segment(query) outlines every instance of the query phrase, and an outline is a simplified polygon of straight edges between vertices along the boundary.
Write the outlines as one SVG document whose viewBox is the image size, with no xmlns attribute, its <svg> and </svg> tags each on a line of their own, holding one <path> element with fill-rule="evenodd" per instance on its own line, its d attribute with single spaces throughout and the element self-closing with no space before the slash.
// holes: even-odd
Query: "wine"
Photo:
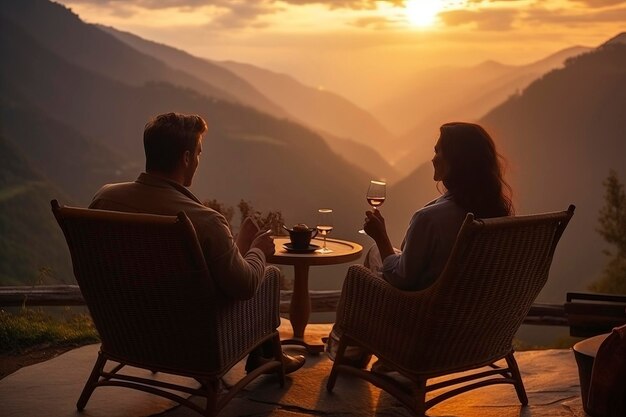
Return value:
<svg viewBox="0 0 626 417">
<path fill-rule="evenodd" d="M 368 204 L 374 208 L 375 208 L 382 205 L 384 203 L 385 199 L 385 197 L 367 197 Z"/>
<path fill-rule="evenodd" d="M 386 182 L 382 181 L 375 180 L 371 180 L 368 190 L 367 189 L 366 199 L 369 205 L 375 210 L 384 203 L 386 195 Z M 357 232 L 363 234 L 367 233 L 362 229 Z"/>
<path fill-rule="evenodd" d="M 318 232 L 323 238 L 323 247 L 317 250 L 318 253 L 325 254 L 332 253 L 333 249 L 327 248 L 326 236 L 330 234 L 333 229 L 333 209 L 324 208 L 318 210 L 318 220 L 316 228 Z"/>
<path fill-rule="evenodd" d="M 333 226 L 323 225 L 318 225 L 317 228 L 318 232 L 323 236 L 330 234 L 333 229 Z"/>
</svg>

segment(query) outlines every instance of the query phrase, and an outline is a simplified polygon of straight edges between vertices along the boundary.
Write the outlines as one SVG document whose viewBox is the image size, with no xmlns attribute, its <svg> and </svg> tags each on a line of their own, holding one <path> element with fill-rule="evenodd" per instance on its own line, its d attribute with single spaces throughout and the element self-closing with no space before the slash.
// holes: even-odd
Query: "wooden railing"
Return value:
<svg viewBox="0 0 626 417">
<path fill-rule="evenodd" d="M 0 307 L 21 306 L 69 306 L 86 305 L 78 285 L 46 285 L 44 286 L 8 286 L 0 287 Z M 523 323 L 527 324 L 544 325 L 567 326 L 568 324 L 563 305 L 555 304 L 533 304 Z M 340 295 L 340 290 L 324 290 L 320 291 L 309 291 L 312 312 L 332 312 L 336 311 Z M 288 290 L 281 290 L 280 312 L 284 314 L 288 313 L 292 292 Z"/>
<path fill-rule="evenodd" d="M 86 305 L 78 285 L 44 285 L 42 286 L 0 286 L 0 307 L 21 306 L 65 306 Z"/>
</svg>

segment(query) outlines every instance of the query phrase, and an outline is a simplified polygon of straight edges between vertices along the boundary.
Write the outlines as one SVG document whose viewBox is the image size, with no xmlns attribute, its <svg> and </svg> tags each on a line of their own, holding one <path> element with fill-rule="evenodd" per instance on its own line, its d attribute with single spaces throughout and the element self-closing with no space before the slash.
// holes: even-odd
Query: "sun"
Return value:
<svg viewBox="0 0 626 417">
<path fill-rule="evenodd" d="M 413 26 L 423 27 L 430 26 L 434 24 L 437 18 L 437 14 L 443 9 L 443 0 L 408 0 L 405 5 L 405 13 L 408 20 Z"/>
</svg>

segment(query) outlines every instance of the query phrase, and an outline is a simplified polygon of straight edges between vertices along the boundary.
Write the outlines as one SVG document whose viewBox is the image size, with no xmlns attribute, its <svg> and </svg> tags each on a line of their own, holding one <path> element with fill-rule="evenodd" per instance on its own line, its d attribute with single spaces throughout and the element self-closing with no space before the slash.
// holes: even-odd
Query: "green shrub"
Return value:
<svg viewBox="0 0 626 417">
<path fill-rule="evenodd" d="M 609 175 L 603 183 L 605 187 L 605 206 L 600 210 L 598 231 L 612 249 L 603 251 L 608 257 L 608 261 L 600 278 L 589 286 L 589 290 L 594 292 L 620 294 L 626 294 L 626 193 L 623 185 L 620 181 L 615 170 L 610 170 Z"/>
<path fill-rule="evenodd" d="M 75 345 L 81 345 L 99 341 L 99 336 L 89 315 L 82 313 L 64 313 L 63 317 L 57 318 L 50 315 L 41 310 L 28 309 L 24 308 L 15 314 L 0 310 L 0 353 L 19 353 L 31 347 L 39 345 L 58 345 L 62 346 Z"/>
</svg>

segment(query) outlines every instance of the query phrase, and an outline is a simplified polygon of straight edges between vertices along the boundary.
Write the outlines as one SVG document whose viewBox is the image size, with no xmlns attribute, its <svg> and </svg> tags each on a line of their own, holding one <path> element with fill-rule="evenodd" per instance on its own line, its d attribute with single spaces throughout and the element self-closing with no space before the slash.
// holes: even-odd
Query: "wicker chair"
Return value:
<svg viewBox="0 0 626 417">
<path fill-rule="evenodd" d="M 242 388 L 262 373 L 277 372 L 281 387 L 285 384 L 278 329 L 279 322 L 279 271 L 272 266 L 267 269 L 265 278 L 254 298 L 244 301 L 235 301 L 219 294 L 212 282 L 192 224 L 183 212 L 174 217 L 62 207 L 53 199 L 52 210 L 64 233 L 72 258 L 74 273 L 102 342 L 96 363 L 77 403 L 77 408 L 82 411 L 96 386 L 117 386 L 137 389 L 176 401 L 206 416 L 213 416 Z M 269 339 L 273 342 L 275 358 L 249 373 L 224 394 L 220 385 L 221 377 L 252 350 Z M 198 389 L 119 373 L 124 365 L 193 378 L 201 384 Z M 202 408 L 183 397 L 186 393 L 206 398 L 206 407 Z M 113 361 L 119 364 L 110 371 L 104 371 L 106 361 Z"/>
<path fill-rule="evenodd" d="M 436 282 L 426 290 L 411 292 L 396 289 L 360 265 L 351 265 L 345 280 L 337 314 L 337 326 L 342 333 L 336 358 L 327 383 L 327 389 L 332 392 L 339 374 L 344 372 L 365 379 L 393 395 L 419 416 L 425 415 L 426 410 L 444 400 L 473 389 L 493 384 L 513 383 L 520 402 L 525 406 L 528 401 L 518 367 L 513 354 L 512 339 L 546 281 L 555 248 L 574 211 L 574 205 L 568 211 L 535 215 L 507 217 L 479 220 L 468 214 L 459 232 L 456 243 L 444 270 Z M 410 380 L 403 383 L 387 374 L 358 369 L 347 364 L 344 355 L 346 346 L 359 346 L 373 353 L 386 365 Z M 463 371 L 473 371 L 466 375 L 428 385 L 428 379 Z M 447 387 L 452 388 L 437 394 L 426 402 L 426 394 Z M 499 367 L 493 363 L 505 358 L 507 367 Z M 487 366 L 492 369 L 478 369 Z"/>
</svg>

